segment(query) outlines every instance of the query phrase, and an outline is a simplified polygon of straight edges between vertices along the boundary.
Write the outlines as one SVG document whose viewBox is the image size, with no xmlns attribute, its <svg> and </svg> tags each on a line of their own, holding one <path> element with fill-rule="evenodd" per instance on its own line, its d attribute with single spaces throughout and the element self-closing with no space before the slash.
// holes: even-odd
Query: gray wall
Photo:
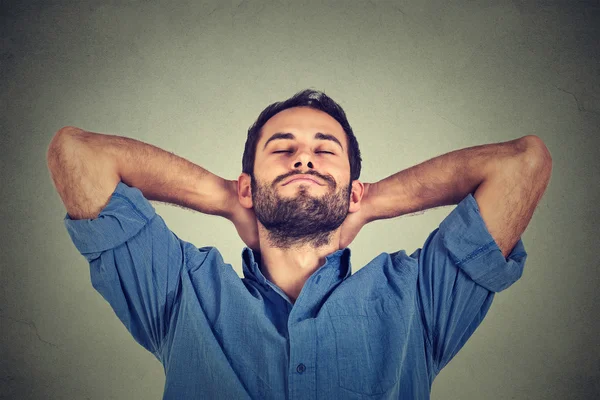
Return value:
<svg viewBox="0 0 600 400">
<path fill-rule="evenodd" d="M 74 125 L 92 131 L 132 137 L 176 153 L 225 178 L 236 180 L 241 171 L 241 158 L 248 128 L 265 106 L 309 87 L 325 91 L 344 107 L 360 143 L 364 161 L 361 181 L 373 182 L 438 155 L 469 146 L 510 140 L 530 133 L 540 136 L 551 150 L 554 164 L 551 182 L 522 239 L 529 254 L 522 280 L 497 296 L 489 314 L 464 348 L 435 379 L 432 399 L 587 399 L 600 393 L 598 214 L 598 135 L 600 131 L 600 7 L 597 1 L 345 1 L 262 1 L 258 0 L 173 2 L 107 1 L 3 1 L 0 17 L 0 78 L 2 220 L 0 285 L 0 397 L 42 399 L 138 399 L 161 398 L 165 375 L 159 362 L 134 341 L 108 305 L 90 284 L 88 264 L 73 245 L 62 222 L 66 211 L 46 170 L 45 151 L 52 136 L 61 126 Z M 352 244 L 355 271 L 382 251 L 416 250 L 454 207 L 445 207 L 367 225 Z M 153 205 L 179 237 L 200 246 L 216 245 L 241 277 L 241 241 L 229 221 L 165 204 Z"/>
</svg>

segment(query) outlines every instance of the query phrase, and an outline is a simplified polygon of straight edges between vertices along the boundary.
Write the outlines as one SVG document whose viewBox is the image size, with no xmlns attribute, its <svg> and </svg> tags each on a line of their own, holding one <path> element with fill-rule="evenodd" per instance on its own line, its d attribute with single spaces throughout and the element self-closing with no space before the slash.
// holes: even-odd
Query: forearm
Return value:
<svg viewBox="0 0 600 400">
<path fill-rule="evenodd" d="M 391 218 L 437 207 L 457 204 L 469 194 L 473 194 L 479 185 L 488 177 L 521 160 L 526 150 L 530 148 L 532 142 L 530 137 L 525 136 L 511 141 L 476 146 L 449 152 L 399 172 L 371 185 L 369 192 L 369 197 L 371 201 L 371 214 L 368 221 Z"/>
<path fill-rule="evenodd" d="M 148 200 L 154 200 L 174 204 L 208 214 L 225 215 L 224 205 L 227 203 L 228 189 L 226 180 L 183 158 L 152 145 L 133 139 L 120 136 L 97 133 L 80 130 L 74 130 L 72 136 L 76 142 L 75 146 L 84 146 L 88 155 L 114 164 L 121 181 L 130 186 L 138 188 Z"/>
</svg>

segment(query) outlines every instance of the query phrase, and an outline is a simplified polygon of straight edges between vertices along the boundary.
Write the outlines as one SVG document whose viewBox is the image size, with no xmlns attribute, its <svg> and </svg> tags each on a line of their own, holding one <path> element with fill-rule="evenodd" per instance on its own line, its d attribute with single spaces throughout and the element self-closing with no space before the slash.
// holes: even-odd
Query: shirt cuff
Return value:
<svg viewBox="0 0 600 400">
<path fill-rule="evenodd" d="M 478 284 L 493 292 L 499 292 L 509 287 L 521 277 L 527 255 L 521 237 L 518 241 L 506 259 L 489 231 L 480 213 L 479 207 L 474 197 L 469 193 L 440 225 L 440 231 L 443 243 L 457 267 L 461 268 L 470 278 Z"/>
<path fill-rule="evenodd" d="M 130 187 L 121 181 L 117 185 L 108 203 L 95 219 L 84 219 L 74 220 L 66 213 L 64 220 L 65 226 L 74 244 L 81 254 L 97 253 L 114 248 L 125 242 L 138 233 L 155 215 L 155 209 L 138 188 Z"/>
</svg>

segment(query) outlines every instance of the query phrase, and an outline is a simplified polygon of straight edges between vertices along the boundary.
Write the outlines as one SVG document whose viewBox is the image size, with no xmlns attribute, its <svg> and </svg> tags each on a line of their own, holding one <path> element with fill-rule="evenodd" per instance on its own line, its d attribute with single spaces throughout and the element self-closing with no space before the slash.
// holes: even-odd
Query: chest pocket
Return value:
<svg viewBox="0 0 600 400">
<path fill-rule="evenodd" d="M 338 383 L 340 387 L 353 392 L 368 395 L 375 395 L 387 393 L 399 380 L 407 342 L 407 328 L 396 303 L 388 297 L 373 299 L 347 299 L 337 304 L 332 304 L 328 311 L 335 337 L 338 377 Z"/>
</svg>

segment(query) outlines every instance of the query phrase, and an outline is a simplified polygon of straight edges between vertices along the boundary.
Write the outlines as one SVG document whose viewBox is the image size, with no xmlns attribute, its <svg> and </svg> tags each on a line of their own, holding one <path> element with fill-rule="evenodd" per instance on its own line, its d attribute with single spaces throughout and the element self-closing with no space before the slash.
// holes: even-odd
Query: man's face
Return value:
<svg viewBox="0 0 600 400">
<path fill-rule="evenodd" d="M 341 125 L 325 112 L 305 107 L 295 107 L 280 112 L 266 122 L 257 145 L 254 171 L 257 182 L 252 181 L 252 197 L 254 211 L 258 220 L 269 232 L 269 240 L 273 246 L 283 248 L 310 243 L 314 248 L 328 244 L 332 234 L 343 222 L 348 214 L 350 198 L 350 169 L 346 135 Z M 305 180 L 287 182 L 300 174 L 309 176 L 319 182 L 315 183 Z"/>
</svg>

